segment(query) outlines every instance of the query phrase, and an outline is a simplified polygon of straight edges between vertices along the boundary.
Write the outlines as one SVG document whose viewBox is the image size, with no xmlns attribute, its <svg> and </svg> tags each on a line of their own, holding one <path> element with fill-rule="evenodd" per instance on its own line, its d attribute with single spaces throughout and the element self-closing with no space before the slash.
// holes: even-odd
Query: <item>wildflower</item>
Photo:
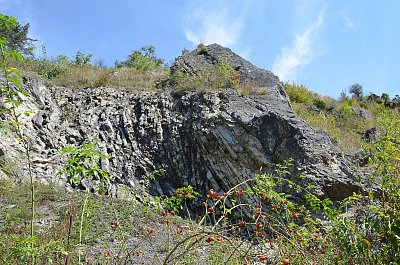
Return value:
<svg viewBox="0 0 400 265">
<path fill-rule="evenodd" d="M 112 257 L 112 252 L 110 251 L 108 251 L 104 253 L 104 256 L 107 257 Z"/>
<path fill-rule="evenodd" d="M 267 256 L 263 255 L 264 256 L 260 256 L 259 259 L 261 261 L 265 261 L 269 258 Z"/>
<path fill-rule="evenodd" d="M 167 211 L 164 210 L 162 213 L 163 218 L 164 217 L 167 217 L 168 214 Z"/>
<path fill-rule="evenodd" d="M 290 260 L 288 259 L 284 259 L 280 262 L 284 265 L 286 265 L 290 264 Z"/>
<path fill-rule="evenodd" d="M 153 229 L 149 229 L 147 230 L 148 234 L 151 234 L 155 232 L 155 230 Z"/>
<path fill-rule="evenodd" d="M 171 210 L 173 211 L 170 211 L 171 216 L 175 216 L 176 215 L 175 211 Z"/>
</svg>

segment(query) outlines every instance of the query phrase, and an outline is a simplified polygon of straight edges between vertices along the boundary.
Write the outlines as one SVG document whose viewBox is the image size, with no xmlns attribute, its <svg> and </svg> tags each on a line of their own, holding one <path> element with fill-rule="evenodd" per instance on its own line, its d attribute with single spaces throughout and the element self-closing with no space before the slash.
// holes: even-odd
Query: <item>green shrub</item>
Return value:
<svg viewBox="0 0 400 265">
<path fill-rule="evenodd" d="M 73 63 L 77 66 L 82 67 L 90 64 L 91 58 L 94 55 L 90 53 L 86 55 L 78 51 L 75 57 L 75 63 Z"/>
<path fill-rule="evenodd" d="M 350 106 L 349 101 L 345 101 L 341 103 L 337 109 L 337 112 L 342 115 L 353 115 L 354 113 L 354 112 L 351 105 Z"/>
<path fill-rule="evenodd" d="M 320 99 L 316 99 L 313 101 L 313 105 L 319 109 L 324 110 L 326 109 L 326 102 L 324 100 Z"/>
<path fill-rule="evenodd" d="M 155 54 L 155 47 L 151 45 L 152 46 L 145 46 L 143 47 L 139 50 L 135 50 L 129 55 L 127 60 L 122 62 L 116 62 L 116 67 L 132 67 L 136 69 L 145 70 L 150 70 L 162 67 L 163 63 L 164 63 L 162 59 L 156 57 Z"/>
<path fill-rule="evenodd" d="M 206 54 L 208 49 L 207 46 L 202 43 L 201 43 L 197 45 L 197 53 L 200 54 Z"/>
<path fill-rule="evenodd" d="M 240 81 L 240 72 L 234 70 L 232 66 L 229 64 L 225 58 L 219 58 L 215 67 L 207 65 L 200 67 L 202 68 L 196 69 L 199 75 L 191 75 L 181 72 L 175 72 L 174 74 L 170 79 L 174 90 L 179 91 L 192 90 L 204 92 L 207 91 L 217 91 L 229 88 L 233 88 L 239 90 L 237 91 L 242 91 L 245 86 Z"/>
<path fill-rule="evenodd" d="M 313 97 L 313 93 L 309 91 L 310 90 L 306 87 L 302 85 L 298 85 L 286 83 L 284 86 L 284 88 L 289 97 L 289 98 L 292 102 L 299 103 L 306 103 Z"/>
</svg>

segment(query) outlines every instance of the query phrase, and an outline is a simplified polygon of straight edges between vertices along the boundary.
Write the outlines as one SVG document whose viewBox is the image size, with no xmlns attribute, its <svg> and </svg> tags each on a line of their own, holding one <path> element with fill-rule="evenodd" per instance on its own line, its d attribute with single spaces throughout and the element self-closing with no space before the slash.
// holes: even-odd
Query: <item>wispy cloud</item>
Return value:
<svg viewBox="0 0 400 265">
<path fill-rule="evenodd" d="M 314 40 L 320 27 L 323 25 L 325 16 L 325 6 L 319 12 L 318 16 L 308 28 L 299 33 L 295 34 L 293 44 L 289 47 L 283 47 L 279 56 L 275 60 L 273 66 L 273 72 L 279 76 L 281 80 L 287 81 L 294 77 L 297 70 L 301 67 L 310 63 L 320 52 L 316 51 L 314 45 Z"/>
<path fill-rule="evenodd" d="M 10 6 L 15 5 L 16 5 L 20 4 L 20 0 L 0 0 L 0 4 L 2 5 L 0 8 L 0 12 L 3 12 L 10 8 Z M 9 14 L 4 14 L 7 15 Z"/>
<path fill-rule="evenodd" d="M 231 46 L 237 43 L 241 36 L 244 24 L 244 13 L 246 9 L 246 3 L 239 1 L 235 4 L 222 1 L 217 1 L 210 4 L 205 2 L 199 1 L 196 6 L 192 5 L 188 7 L 188 12 L 184 19 L 183 24 L 184 35 L 189 41 L 195 45 L 202 43 L 207 44 L 218 43 L 224 46 Z M 212 5 L 214 9 L 210 8 Z"/>
<path fill-rule="evenodd" d="M 345 31 L 356 31 L 357 29 L 357 28 L 354 22 L 350 17 L 346 15 L 342 15 L 343 21 L 344 19 L 345 27 Z"/>
</svg>

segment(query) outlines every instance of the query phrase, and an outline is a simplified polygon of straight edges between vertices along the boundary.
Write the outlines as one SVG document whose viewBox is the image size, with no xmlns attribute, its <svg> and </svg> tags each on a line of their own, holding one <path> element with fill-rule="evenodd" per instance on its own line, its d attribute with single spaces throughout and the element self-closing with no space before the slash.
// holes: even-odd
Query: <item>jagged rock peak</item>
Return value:
<svg viewBox="0 0 400 265">
<path fill-rule="evenodd" d="M 174 77 L 185 75 L 195 77 L 207 78 L 211 79 L 210 73 L 215 73 L 219 71 L 221 66 L 236 72 L 242 86 L 246 86 L 249 88 L 257 88 L 258 93 L 267 95 L 266 99 L 273 105 L 278 108 L 283 108 L 287 110 L 291 109 L 289 99 L 283 88 L 283 86 L 278 77 L 271 72 L 257 67 L 235 53 L 229 48 L 223 47 L 218 44 L 213 44 L 206 46 L 201 44 L 194 50 L 177 57 L 170 69 L 170 84 L 174 85 L 175 81 Z M 196 86 L 191 89 L 196 90 Z"/>
<path fill-rule="evenodd" d="M 177 58 L 171 69 L 171 73 L 172 75 L 178 71 L 180 71 L 190 75 L 200 75 L 200 68 L 207 66 L 211 67 L 211 69 L 215 69 L 218 64 L 228 64 L 231 68 L 240 73 L 240 78 L 242 83 L 253 83 L 253 84 L 265 87 L 273 87 L 280 84 L 279 78 L 270 71 L 258 68 L 243 58 L 233 52 L 228 48 L 223 47 L 217 44 L 212 44 L 207 46 L 199 45 L 196 49 Z"/>
</svg>

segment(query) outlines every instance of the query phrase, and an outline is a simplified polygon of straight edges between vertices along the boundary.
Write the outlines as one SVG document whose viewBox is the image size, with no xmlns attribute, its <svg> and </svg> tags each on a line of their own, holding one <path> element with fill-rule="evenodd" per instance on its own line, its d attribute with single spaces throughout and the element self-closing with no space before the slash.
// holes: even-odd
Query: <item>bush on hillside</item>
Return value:
<svg viewBox="0 0 400 265">
<path fill-rule="evenodd" d="M 292 84 L 286 83 L 284 86 L 284 88 L 289 97 L 289 98 L 292 102 L 299 103 L 304 103 L 308 102 L 311 97 L 313 97 L 312 92 L 306 87 L 302 85 L 295 85 L 293 82 Z"/>
<path fill-rule="evenodd" d="M 163 60 L 155 56 L 155 47 L 151 45 L 149 46 L 145 46 L 140 48 L 140 50 L 133 50 L 126 61 L 118 62 L 118 60 L 115 64 L 116 67 L 131 67 L 142 70 L 150 70 L 162 67 L 162 66 L 164 62 Z"/>
<path fill-rule="evenodd" d="M 325 110 L 327 106 L 326 102 L 324 100 L 320 99 L 316 99 L 313 101 L 313 105 L 319 109 L 321 110 Z"/>
</svg>

